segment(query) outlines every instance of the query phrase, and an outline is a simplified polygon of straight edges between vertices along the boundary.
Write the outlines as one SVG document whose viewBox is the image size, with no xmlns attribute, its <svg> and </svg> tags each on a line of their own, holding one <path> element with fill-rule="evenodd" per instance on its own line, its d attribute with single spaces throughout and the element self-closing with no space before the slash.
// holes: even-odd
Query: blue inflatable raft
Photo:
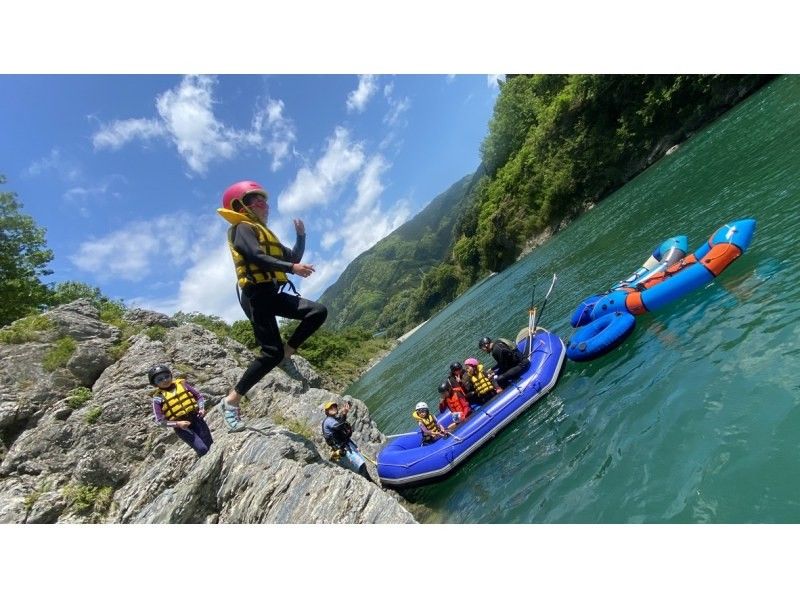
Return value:
<svg viewBox="0 0 800 598">
<path fill-rule="evenodd" d="M 386 486 L 405 487 L 428 483 L 448 475 L 524 411 L 549 392 L 555 385 L 564 365 L 566 350 L 564 344 L 558 336 L 538 326 L 532 342 L 533 351 L 530 356 L 531 366 L 515 382 L 483 406 L 473 406 L 473 411 L 466 421 L 454 429 L 451 435 L 427 445 L 422 445 L 422 435 L 419 430 L 394 438 L 377 455 L 377 468 L 381 483 Z M 449 411 L 445 411 L 438 419 L 445 428 L 453 421 Z M 517 345 L 524 354 L 527 348 L 527 337 Z"/>
<path fill-rule="evenodd" d="M 628 278 L 612 286 L 609 292 L 589 297 L 582 302 L 572 314 L 571 325 L 579 329 L 567 344 L 567 357 L 574 361 L 586 361 L 604 355 L 623 342 L 633 330 L 636 316 L 655 310 L 709 283 L 749 248 L 757 222 L 752 219 L 743 219 L 730 222 L 717 229 L 705 243 L 692 254 L 686 255 L 688 239 L 684 236 L 674 237 L 663 242 L 643 265 Z"/>
</svg>

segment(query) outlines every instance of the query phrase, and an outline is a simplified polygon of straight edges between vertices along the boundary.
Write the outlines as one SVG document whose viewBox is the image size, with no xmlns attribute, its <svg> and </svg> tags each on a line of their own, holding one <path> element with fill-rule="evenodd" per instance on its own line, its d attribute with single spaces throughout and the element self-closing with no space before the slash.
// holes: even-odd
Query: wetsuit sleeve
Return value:
<svg viewBox="0 0 800 598">
<path fill-rule="evenodd" d="M 152 406 L 155 419 L 157 425 L 172 428 L 176 427 L 176 422 L 171 422 L 164 417 L 161 407 L 163 402 L 163 397 L 159 396 L 155 396 L 152 400 Z"/>
<path fill-rule="evenodd" d="M 297 238 L 294 247 L 290 249 L 282 245 L 285 257 L 292 263 L 299 263 L 301 260 L 304 253 L 305 245 L 305 234 L 301 235 L 297 235 Z"/>
<path fill-rule="evenodd" d="M 204 409 L 205 400 L 202 394 L 191 386 L 191 385 L 184 381 L 184 388 L 193 395 L 193 396 L 198 403 L 198 409 Z"/>
<path fill-rule="evenodd" d="M 233 235 L 233 244 L 237 251 L 243 256 L 245 260 L 258 266 L 265 271 L 276 271 L 291 272 L 292 268 L 294 262 L 279 259 L 264 252 L 263 248 L 259 245 L 257 236 L 253 227 L 244 223 L 241 223 L 235 227 Z M 281 245 L 284 252 L 286 258 L 287 248 Z M 287 257 L 294 257 L 294 250 L 289 251 L 292 255 Z M 301 242 L 298 237 L 298 244 Z"/>
</svg>

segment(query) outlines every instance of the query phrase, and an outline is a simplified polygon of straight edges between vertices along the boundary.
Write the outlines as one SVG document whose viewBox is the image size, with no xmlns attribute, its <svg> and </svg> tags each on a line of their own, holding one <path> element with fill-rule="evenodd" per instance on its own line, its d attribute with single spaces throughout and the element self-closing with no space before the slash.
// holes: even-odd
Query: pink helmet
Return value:
<svg viewBox="0 0 800 598">
<path fill-rule="evenodd" d="M 464 361 L 465 366 L 471 366 L 476 367 L 478 366 L 478 362 L 476 358 L 470 357 Z"/>
<path fill-rule="evenodd" d="M 235 211 L 239 211 L 243 207 L 242 200 L 246 194 L 257 193 L 262 194 L 266 199 L 268 196 L 267 192 L 259 183 L 252 181 L 240 181 L 233 184 L 226 189 L 222 198 L 222 206 L 226 209 Z"/>
</svg>

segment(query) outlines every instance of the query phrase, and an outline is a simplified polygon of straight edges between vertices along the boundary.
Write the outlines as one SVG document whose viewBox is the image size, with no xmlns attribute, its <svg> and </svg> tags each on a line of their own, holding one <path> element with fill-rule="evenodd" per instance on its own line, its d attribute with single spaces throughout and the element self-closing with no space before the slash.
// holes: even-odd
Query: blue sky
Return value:
<svg viewBox="0 0 800 598">
<path fill-rule="evenodd" d="M 235 298 L 233 269 L 225 241 L 226 224 L 215 212 L 225 187 L 240 179 L 255 179 L 270 191 L 270 225 L 286 245 L 294 244 L 293 217 L 303 218 L 307 229 L 306 262 L 314 263 L 318 271 L 309 278 L 294 281 L 304 296 L 315 298 L 334 282 L 350 261 L 422 209 L 435 196 L 479 165 L 479 146 L 485 136 L 498 90 L 495 75 L 273 75 L 176 76 L 156 75 L 2 75 L 0 85 L 0 170 L 8 179 L 2 190 L 16 192 L 24 208 L 46 231 L 47 244 L 55 251 L 50 282 L 79 279 L 130 305 L 171 313 L 177 310 L 214 314 L 231 321 L 244 318 Z"/>
</svg>

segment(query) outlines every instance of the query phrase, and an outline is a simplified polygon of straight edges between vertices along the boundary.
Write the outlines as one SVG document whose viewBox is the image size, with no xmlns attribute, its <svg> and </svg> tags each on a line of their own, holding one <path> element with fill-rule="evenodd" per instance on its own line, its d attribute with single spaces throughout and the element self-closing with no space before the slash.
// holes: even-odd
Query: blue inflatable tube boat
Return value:
<svg viewBox="0 0 800 598">
<path fill-rule="evenodd" d="M 564 344 L 558 336 L 538 326 L 532 342 L 533 351 L 530 356 L 531 366 L 515 382 L 483 406 L 473 406 L 473 411 L 466 421 L 453 429 L 451 435 L 426 445 L 422 445 L 422 433 L 418 430 L 392 439 L 377 455 L 377 468 L 380 481 L 384 486 L 407 487 L 429 483 L 448 475 L 523 412 L 550 391 L 555 385 L 564 366 L 566 350 Z M 445 428 L 453 421 L 449 411 L 445 411 L 438 419 Z M 521 351 L 526 352 L 527 339 L 523 339 L 518 345 Z"/>
<path fill-rule="evenodd" d="M 757 222 L 752 219 L 742 219 L 725 224 L 714 232 L 708 240 L 692 254 L 686 255 L 687 241 L 685 236 L 673 237 L 660 245 L 642 267 L 625 280 L 613 285 L 607 293 L 591 296 L 584 300 L 572 314 L 571 325 L 579 329 L 567 345 L 567 357 L 574 361 L 585 361 L 604 355 L 622 342 L 633 330 L 636 316 L 655 310 L 709 283 L 749 248 Z"/>
</svg>

